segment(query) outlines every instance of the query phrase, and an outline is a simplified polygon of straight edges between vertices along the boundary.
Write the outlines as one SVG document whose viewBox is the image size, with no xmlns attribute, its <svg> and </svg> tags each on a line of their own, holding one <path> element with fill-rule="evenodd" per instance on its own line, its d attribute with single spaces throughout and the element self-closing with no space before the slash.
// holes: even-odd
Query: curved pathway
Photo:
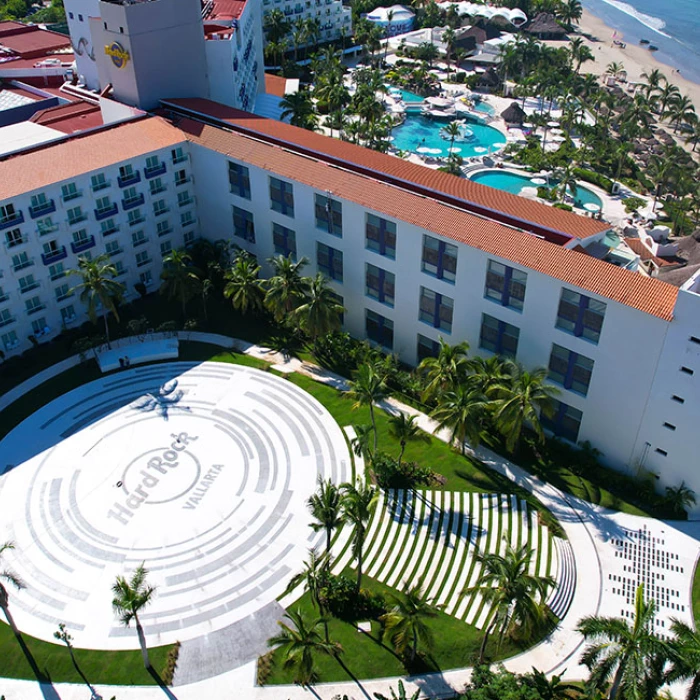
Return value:
<svg viewBox="0 0 700 700">
<path fill-rule="evenodd" d="M 626 594 L 637 580 L 656 581 L 653 595 L 661 604 L 659 627 L 670 615 L 691 621 L 690 596 L 693 569 L 700 551 L 700 528 L 693 523 L 672 524 L 608 511 L 569 495 L 542 481 L 485 448 L 469 449 L 471 455 L 532 493 L 557 517 L 566 533 L 576 568 L 577 584 L 567 612 L 554 633 L 534 648 L 507 661 L 505 666 L 516 673 L 529 672 L 533 666 L 550 673 L 564 674 L 568 678 L 583 678 L 587 672 L 577 664 L 583 641 L 574 629 L 582 616 L 595 614 L 624 615 L 629 609 Z M 346 693 L 349 698 L 371 698 L 374 692 L 386 692 L 399 679 L 391 678 L 353 683 L 320 684 L 309 691 L 295 686 L 255 687 L 255 663 L 251 662 L 234 670 L 200 682 L 165 690 L 142 687 L 106 686 L 98 690 L 106 697 L 115 695 L 121 700 L 143 700 L 167 696 L 184 700 L 198 700 L 203 697 L 217 698 L 244 697 L 248 700 L 319 698 L 329 699 Z M 247 353 L 284 366 L 289 371 L 297 371 L 342 390 L 347 387 L 345 380 L 317 367 L 286 359 L 271 351 L 225 337 L 199 333 L 180 333 L 180 339 L 212 343 L 227 347 L 235 345 Z M 470 678 L 469 668 L 413 678 L 406 683 L 407 688 L 418 688 L 431 697 L 452 697 Z M 57 696 L 52 689 L 41 689 L 36 682 L 4 680 L 3 689 L 9 697 L 29 700 Z M 390 412 L 400 411 L 416 415 L 421 428 L 447 441 L 448 436 L 436 432 L 436 425 L 429 417 L 394 400 L 388 400 L 380 406 Z M 85 697 L 85 687 L 65 684 L 56 687 L 60 698 L 71 700 Z M 0 398 L 0 408 L 8 404 Z"/>
</svg>

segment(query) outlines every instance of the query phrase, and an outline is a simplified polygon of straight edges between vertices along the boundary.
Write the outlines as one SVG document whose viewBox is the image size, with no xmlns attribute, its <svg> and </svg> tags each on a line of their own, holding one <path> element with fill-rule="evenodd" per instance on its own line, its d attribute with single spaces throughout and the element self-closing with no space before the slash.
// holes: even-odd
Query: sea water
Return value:
<svg viewBox="0 0 700 700">
<path fill-rule="evenodd" d="M 640 39 L 645 39 L 660 50 L 654 52 L 655 58 L 674 69 L 679 69 L 683 76 L 700 84 L 700 0 L 583 0 L 582 5 L 593 14 L 617 31 L 619 39 L 627 43 L 638 43 Z M 672 72 L 664 71 L 673 83 Z M 611 37 L 598 37 L 605 41 L 611 41 Z"/>
</svg>

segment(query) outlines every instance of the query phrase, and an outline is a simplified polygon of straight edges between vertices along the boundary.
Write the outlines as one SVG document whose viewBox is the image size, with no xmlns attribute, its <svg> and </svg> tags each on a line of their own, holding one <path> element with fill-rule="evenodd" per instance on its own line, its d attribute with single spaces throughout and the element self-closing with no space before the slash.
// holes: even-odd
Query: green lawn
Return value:
<svg viewBox="0 0 700 700">
<path fill-rule="evenodd" d="M 343 651 L 339 661 L 331 657 L 317 656 L 317 666 L 321 682 L 329 682 L 403 675 L 407 673 L 406 667 L 390 646 L 383 644 L 381 640 L 381 624 L 377 621 L 372 621 L 372 635 L 358 632 L 356 624 L 332 618 L 329 625 L 331 639 L 341 644 Z M 474 627 L 440 612 L 437 618 L 428 623 L 433 632 L 435 644 L 432 654 L 422 668 L 416 669 L 425 672 L 446 670 L 471 666 L 477 658 L 482 638 L 482 632 Z M 276 652 L 273 656 L 272 669 L 266 684 L 292 684 L 292 675 L 283 668 L 279 656 Z M 497 656 L 493 647 L 489 643 L 489 655 L 493 654 L 494 660 L 505 658 L 521 651 L 525 648 L 510 642 L 504 642 Z M 313 607 L 309 594 L 305 594 L 293 606 L 311 619 L 319 616 Z M 385 595 L 393 590 L 377 581 L 365 576 L 363 580 L 363 588 Z M 354 571 L 348 568 L 345 573 L 354 579 Z"/>
<path fill-rule="evenodd" d="M 79 683 L 84 682 L 71 662 L 69 653 L 65 646 L 46 642 L 24 635 L 24 651 L 7 624 L 0 624 L 0 674 L 6 678 L 35 679 L 45 681 Z M 157 681 L 144 668 L 140 651 L 99 651 L 76 649 L 75 654 L 80 669 L 90 683 L 135 685 L 153 685 Z M 162 646 L 148 650 L 154 670 L 161 674 L 166 664 L 166 659 L 170 646 Z"/>
<path fill-rule="evenodd" d="M 695 569 L 692 592 L 693 613 L 696 627 L 700 625 L 700 560 Z"/>
</svg>

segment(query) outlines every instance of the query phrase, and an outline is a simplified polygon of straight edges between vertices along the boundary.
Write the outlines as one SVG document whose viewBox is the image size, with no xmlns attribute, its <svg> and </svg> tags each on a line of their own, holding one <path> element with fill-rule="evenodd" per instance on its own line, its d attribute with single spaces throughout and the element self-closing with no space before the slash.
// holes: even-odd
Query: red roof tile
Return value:
<svg viewBox="0 0 700 700">
<path fill-rule="evenodd" d="M 28 26 L 19 24 L 19 27 L 6 27 L 0 34 L 0 44 L 24 58 L 44 56 L 50 51 L 70 47 L 71 43 L 70 38 L 59 33 L 41 29 L 37 26 Z M 4 29 L 0 25 L 0 30 Z"/>
<path fill-rule="evenodd" d="M 634 253 L 640 256 L 643 261 L 652 260 L 658 267 L 671 266 L 678 266 L 683 261 L 677 260 L 671 260 L 655 255 L 639 238 L 625 237 L 623 240 Z"/>
<path fill-rule="evenodd" d="M 284 98 L 286 89 L 287 79 L 283 77 L 268 73 L 265 73 L 265 92 L 278 97 Z"/>
<path fill-rule="evenodd" d="M 99 106 L 84 102 L 75 102 L 68 104 L 49 108 L 36 113 L 31 117 L 30 121 L 52 128 L 67 134 L 71 134 L 100 126 L 103 124 L 102 114 Z"/>
<path fill-rule="evenodd" d="M 572 238 L 584 238 L 602 233 L 610 228 L 609 224 L 580 216 L 429 168 L 407 162 L 401 159 L 283 123 L 231 108 L 208 100 L 197 98 L 164 100 L 164 102 L 192 112 L 224 121 L 232 127 L 287 142 L 293 148 L 305 149 L 313 154 L 342 161 L 345 167 L 352 165 L 368 169 L 396 180 L 429 190 L 431 196 L 442 195 L 460 200 L 461 205 L 469 203 L 475 212 L 509 221 L 513 225 L 532 230 L 553 240 L 558 237 L 558 242 L 563 243 Z"/>
<path fill-rule="evenodd" d="M 212 20 L 222 20 L 239 19 L 245 7 L 246 0 L 214 0 L 214 7 L 207 19 Z"/>
<path fill-rule="evenodd" d="M 639 275 L 551 243 L 529 234 L 392 185 L 379 179 L 345 169 L 242 134 L 183 118 L 177 125 L 192 143 L 323 191 L 329 190 L 337 196 L 392 218 L 409 223 L 560 280 L 566 283 L 666 320 L 671 320 L 678 290 L 669 284 Z"/>
</svg>

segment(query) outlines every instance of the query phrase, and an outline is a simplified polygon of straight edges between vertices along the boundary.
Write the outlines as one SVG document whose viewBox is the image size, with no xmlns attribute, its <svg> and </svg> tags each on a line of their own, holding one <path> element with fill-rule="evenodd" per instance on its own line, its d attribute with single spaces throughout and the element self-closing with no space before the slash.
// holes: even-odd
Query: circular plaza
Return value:
<svg viewBox="0 0 700 700">
<path fill-rule="evenodd" d="M 129 575 L 143 561 L 158 595 L 140 616 L 150 646 L 184 641 L 220 630 L 254 616 L 279 597 L 323 534 L 310 532 L 306 502 L 320 476 L 338 483 L 352 479 L 350 455 L 342 431 L 322 404 L 292 383 L 262 371 L 238 365 L 176 362 L 135 368 L 102 377 L 56 399 L 22 422 L 0 442 L 0 531 L 16 545 L 5 561 L 26 585 L 21 591 L 11 592 L 13 616 L 22 631 L 50 642 L 60 622 L 68 626 L 78 646 L 99 649 L 139 648 L 135 630 L 122 627 L 112 611 L 112 586 L 117 575 Z"/>
</svg>

